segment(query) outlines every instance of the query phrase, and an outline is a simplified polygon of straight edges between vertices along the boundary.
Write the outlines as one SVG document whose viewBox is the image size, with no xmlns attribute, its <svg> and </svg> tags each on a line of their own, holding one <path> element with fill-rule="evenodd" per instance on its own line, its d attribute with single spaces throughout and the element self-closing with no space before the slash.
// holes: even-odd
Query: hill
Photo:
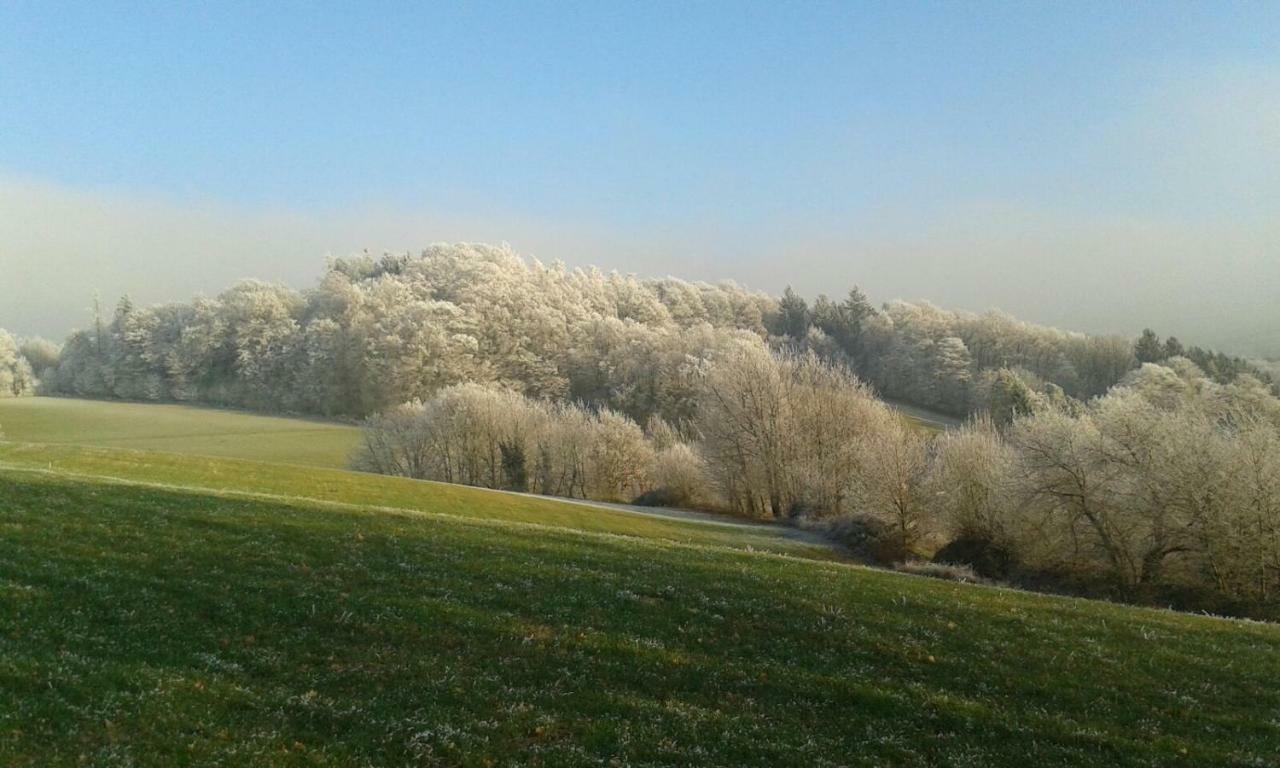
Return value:
<svg viewBox="0 0 1280 768">
<path fill-rule="evenodd" d="M 355 428 L 338 424 L 187 406 L 41 398 L 0 400 L 0 425 L 8 442 L 0 441 L 0 467 L 41 471 L 98 482 L 155 487 L 179 487 L 213 494 L 376 508 L 530 523 L 694 543 L 717 543 L 825 558 L 832 557 L 831 547 L 795 529 L 714 516 L 548 499 L 448 484 L 341 471 L 360 434 Z"/>
<path fill-rule="evenodd" d="M 960 585 L 739 549 L 512 522 L 126 484 L 70 477 L 59 459 L 82 449 L 58 449 L 52 470 L 0 470 L 0 519 L 6 544 L 0 563 L 0 686 L 13 696 L 0 712 L 0 762 L 11 765 L 164 765 L 541 764 L 900 765 L 1261 765 L 1278 759 L 1273 720 L 1280 709 L 1280 632 L 1274 627 Z M 446 503 L 461 516 L 484 492 Z"/>
<path fill-rule="evenodd" d="M 783 526 L 740 522 L 708 516 L 708 521 L 671 518 L 660 512 L 631 511 L 614 505 L 574 502 L 441 483 L 268 462 L 188 456 L 154 452 L 33 444 L 0 443 L 0 470 L 23 471 L 142 490 L 179 489 L 218 498 L 306 504 L 316 508 L 354 508 L 367 511 L 400 512 L 546 526 L 581 531 L 659 539 L 678 543 L 723 545 L 828 559 L 834 556 L 830 547 L 813 543 L 813 538 Z"/>
<path fill-rule="evenodd" d="M 9 765 L 336 765 L 369 764 L 487 765 L 690 764 L 733 765 L 1262 765 L 1280 760 L 1273 724 L 1280 709 L 1280 632 L 1277 627 L 935 581 L 829 562 L 830 551 L 790 538 L 779 526 L 711 525 L 464 487 L 261 461 L 77 446 L 0 443 L 0 687 L 12 696 L 0 712 L 0 762 Z M 251 431 L 227 445 L 258 454 L 274 444 L 288 457 L 295 444 Z"/>
</svg>

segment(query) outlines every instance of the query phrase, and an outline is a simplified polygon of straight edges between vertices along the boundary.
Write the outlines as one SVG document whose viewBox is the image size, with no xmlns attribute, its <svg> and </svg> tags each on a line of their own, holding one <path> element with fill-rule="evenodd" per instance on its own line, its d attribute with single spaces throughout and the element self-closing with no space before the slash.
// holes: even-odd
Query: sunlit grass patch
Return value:
<svg viewBox="0 0 1280 768">
<path fill-rule="evenodd" d="M 689 543 L 725 545 L 829 559 L 835 556 L 831 549 L 790 538 L 787 528 L 766 525 L 716 526 L 655 517 L 537 497 L 515 495 L 462 486 L 337 470 L 239 460 L 76 446 L 0 443 L 0 466 L 98 481 L 116 480 L 143 485 L 300 502 L 321 502 L 380 510 L 398 510 L 530 524 Z"/>
<path fill-rule="evenodd" d="M 314 420 L 277 417 L 204 407 L 39 397 L 0 399 L 0 428 L 7 439 L 15 441 L 110 447 L 343 468 L 359 437 L 357 427 Z"/>
</svg>

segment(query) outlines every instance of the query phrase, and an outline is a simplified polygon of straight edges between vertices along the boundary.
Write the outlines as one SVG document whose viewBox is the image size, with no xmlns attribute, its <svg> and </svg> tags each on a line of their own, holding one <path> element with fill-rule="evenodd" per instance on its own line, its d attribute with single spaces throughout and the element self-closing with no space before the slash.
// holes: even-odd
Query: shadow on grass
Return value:
<svg viewBox="0 0 1280 768">
<path fill-rule="evenodd" d="M 0 713 L 0 762 L 17 765 L 227 763 L 242 765 L 597 763 L 821 765 L 825 764 L 1146 765 L 1184 758 L 1205 765 L 1276 759 L 1273 719 L 1280 710 L 1280 633 L 1270 628 L 1076 602 L 734 552 L 385 513 L 372 514 L 0 473 L 0 638 L 0 688 L 17 703 Z"/>
</svg>

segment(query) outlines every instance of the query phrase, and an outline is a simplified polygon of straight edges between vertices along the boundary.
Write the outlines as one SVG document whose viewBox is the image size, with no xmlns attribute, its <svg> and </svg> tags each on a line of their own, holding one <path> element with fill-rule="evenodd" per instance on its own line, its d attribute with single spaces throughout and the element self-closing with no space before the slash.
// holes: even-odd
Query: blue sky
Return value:
<svg viewBox="0 0 1280 768">
<path fill-rule="evenodd" d="M 771 291 L 789 282 L 810 293 L 862 282 L 883 298 L 921 297 L 978 310 L 996 304 L 1050 322 L 1128 333 L 1141 314 L 1119 311 L 1120 294 L 1073 309 L 1051 285 L 975 279 L 966 266 L 977 260 L 996 273 L 1060 262 L 1083 250 L 1086 272 L 1119 265 L 1135 275 L 1162 262 L 1143 247 L 1171 253 L 1176 280 L 1145 298 L 1141 310 L 1166 323 L 1161 300 L 1204 284 L 1203 267 L 1234 237 L 1238 267 L 1273 264 L 1280 162 L 1280 4 L 1164 3 L 674 3 L 472 3 L 461 5 L 358 3 L 67 4 L 10 2 L 0 6 L 0 175 L 13 199 L 58 199 L 0 215 L 0 259 L 16 261 L 71 248 L 130 270 L 128 250 L 105 243 L 134 230 L 82 231 L 74 240 L 50 223 L 77 221 L 72 208 L 145 207 L 169 240 L 151 240 L 182 264 L 182 280 L 157 282 L 152 301 L 195 287 L 212 293 L 227 275 L 191 268 L 219 259 L 207 229 L 259 228 L 261 247 L 235 242 L 235 265 L 304 285 L 328 252 L 361 247 L 408 248 L 436 239 L 502 239 L 543 258 L 707 279 L 731 277 Z M 1244 316 L 1229 323 L 1256 334 L 1257 322 Z M 57 321 L 47 306 L 38 313 L 40 330 Z M 1246 281 L 1277 288 L 1274 271 Z M 23 325 L 5 312 L 0 288 L 0 324 Z"/>
</svg>

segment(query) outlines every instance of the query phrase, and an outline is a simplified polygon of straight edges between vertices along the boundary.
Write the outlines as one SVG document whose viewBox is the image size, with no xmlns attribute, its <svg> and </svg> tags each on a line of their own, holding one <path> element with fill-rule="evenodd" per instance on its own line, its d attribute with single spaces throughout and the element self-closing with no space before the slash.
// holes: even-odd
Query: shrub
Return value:
<svg viewBox="0 0 1280 768">
<path fill-rule="evenodd" d="M 903 559 L 906 553 L 901 546 L 901 538 L 896 527 L 882 518 L 865 514 L 853 513 L 834 517 L 816 519 L 805 517 L 795 519 L 799 526 L 820 533 L 844 547 L 851 556 L 869 564 L 888 565 Z"/>
<path fill-rule="evenodd" d="M 708 501 L 705 491 L 709 484 L 704 462 L 698 454 L 686 444 L 677 442 L 658 452 L 652 462 L 650 470 L 650 482 L 652 489 L 638 497 L 634 503 L 646 506 L 686 507 L 705 505 Z"/>
<path fill-rule="evenodd" d="M 939 565 L 967 567 L 984 578 L 1004 579 L 1009 576 L 1016 564 L 1015 556 L 1009 548 L 987 537 L 971 534 L 960 536 L 944 546 L 933 556 L 933 562 Z"/>
<path fill-rule="evenodd" d="M 988 583 L 988 580 L 980 576 L 969 566 L 925 561 L 906 561 L 894 564 L 894 569 L 899 572 L 906 573 L 938 579 L 963 583 Z"/>
</svg>

